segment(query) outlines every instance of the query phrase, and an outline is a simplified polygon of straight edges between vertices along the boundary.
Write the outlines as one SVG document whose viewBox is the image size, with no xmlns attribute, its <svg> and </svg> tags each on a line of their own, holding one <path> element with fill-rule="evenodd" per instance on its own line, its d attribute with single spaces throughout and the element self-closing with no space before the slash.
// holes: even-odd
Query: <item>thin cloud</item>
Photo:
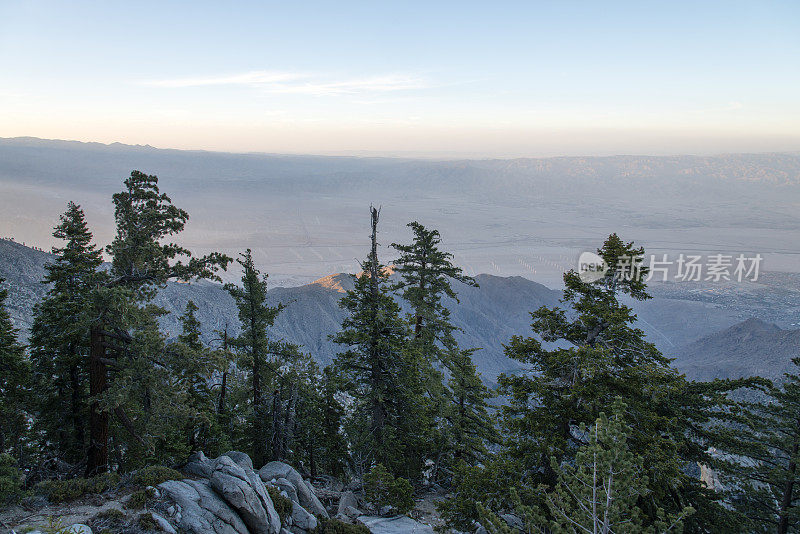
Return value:
<svg viewBox="0 0 800 534">
<path fill-rule="evenodd" d="M 240 74 L 212 77 L 200 77 L 154 80 L 143 83 L 147 86 L 165 88 L 185 88 L 211 86 L 247 86 L 278 94 L 300 94 L 320 96 L 377 93 L 423 89 L 431 87 L 429 83 L 420 77 L 402 74 L 395 74 L 347 79 L 332 80 L 308 74 L 287 72 L 265 71 L 252 71 Z"/>
</svg>

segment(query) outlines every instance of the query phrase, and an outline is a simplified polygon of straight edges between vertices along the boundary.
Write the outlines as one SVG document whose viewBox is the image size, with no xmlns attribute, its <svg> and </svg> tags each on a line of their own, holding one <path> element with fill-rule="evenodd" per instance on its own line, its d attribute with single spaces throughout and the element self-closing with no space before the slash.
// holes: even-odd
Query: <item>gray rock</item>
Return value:
<svg viewBox="0 0 800 534">
<path fill-rule="evenodd" d="M 341 515 L 342 514 L 346 515 L 345 510 L 349 507 L 356 509 L 358 509 L 359 504 L 358 499 L 354 492 L 350 491 L 346 491 L 341 494 L 340 499 L 338 504 L 337 515 Z"/>
<path fill-rule="evenodd" d="M 92 530 L 88 525 L 82 524 L 77 523 L 70 526 L 66 529 L 65 534 L 93 534 Z"/>
<path fill-rule="evenodd" d="M 489 534 L 486 528 L 482 525 L 481 525 L 475 530 L 474 534 Z"/>
<path fill-rule="evenodd" d="M 315 516 L 310 513 L 301 506 L 297 502 L 293 502 L 292 513 L 291 517 L 293 526 L 303 530 L 308 531 L 315 529 L 317 526 L 317 520 Z"/>
<path fill-rule="evenodd" d="M 186 463 L 181 470 L 188 475 L 206 478 L 210 477 L 213 470 L 214 461 L 207 458 L 203 452 L 196 452 L 191 455 Z"/>
<path fill-rule="evenodd" d="M 177 504 L 181 510 L 180 514 L 175 515 L 181 529 L 192 534 L 249 534 L 247 527 L 237 513 L 211 489 L 208 480 L 196 481 L 192 480 L 162 482 L 159 487 L 163 493 Z"/>
<path fill-rule="evenodd" d="M 338 512 L 337 517 L 344 517 L 350 519 L 356 519 L 362 515 L 365 515 L 362 511 L 352 506 L 347 506 Z"/>
<path fill-rule="evenodd" d="M 500 516 L 508 525 L 508 526 L 521 532 L 524 531 L 524 524 L 521 518 L 513 514 L 508 513 L 506 514 L 501 514 Z"/>
<path fill-rule="evenodd" d="M 173 526 L 162 516 L 154 512 L 151 512 L 151 515 L 156 523 L 158 524 L 159 528 L 162 532 L 166 532 L 168 534 L 177 534 L 177 532 Z"/>
<path fill-rule="evenodd" d="M 228 451 L 222 455 L 230 458 L 238 465 L 243 468 L 247 469 L 254 470 L 253 462 L 249 455 L 243 452 L 237 451 Z"/>
<path fill-rule="evenodd" d="M 389 518 L 374 516 L 360 516 L 358 521 L 368 527 L 372 534 L 434 534 L 433 528 L 429 525 L 418 522 L 407 516 L 397 516 Z"/>
<path fill-rule="evenodd" d="M 277 534 L 280 529 L 280 519 L 267 492 L 263 482 L 253 470 L 244 468 L 234 462 L 230 457 L 223 455 L 216 460 L 213 473 L 209 479 L 210 486 L 236 511 L 253 534 Z"/>
<path fill-rule="evenodd" d="M 282 477 L 275 480 L 274 485 L 276 486 L 284 492 L 285 492 L 287 497 L 294 502 L 300 503 L 296 488 L 288 479 Z"/>
<path fill-rule="evenodd" d="M 325 508 L 316 496 L 311 486 L 305 482 L 299 473 L 289 465 L 282 462 L 272 461 L 267 464 L 259 470 L 259 475 L 263 481 L 270 481 L 273 479 L 285 478 L 295 487 L 300 505 L 311 513 L 318 516 L 329 517 Z"/>
</svg>

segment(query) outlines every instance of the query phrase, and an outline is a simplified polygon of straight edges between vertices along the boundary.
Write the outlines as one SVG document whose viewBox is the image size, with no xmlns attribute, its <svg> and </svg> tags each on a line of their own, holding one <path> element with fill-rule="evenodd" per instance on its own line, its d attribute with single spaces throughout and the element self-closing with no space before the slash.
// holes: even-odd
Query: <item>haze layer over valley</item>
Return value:
<svg viewBox="0 0 800 534">
<path fill-rule="evenodd" d="M 382 206 L 380 245 L 409 240 L 406 223 L 414 219 L 441 232 L 444 245 L 468 274 L 519 275 L 557 288 L 563 271 L 575 267 L 580 251 L 594 250 L 611 231 L 644 246 L 648 254 L 763 254 L 762 270 L 800 272 L 797 238 L 800 227 L 800 154 L 741 154 L 714 156 L 620 156 L 608 157 L 442 161 L 402 159 L 235 154 L 155 149 L 151 147 L 72 142 L 19 138 L 0 141 L 0 234 L 47 250 L 52 243 L 51 230 L 70 199 L 82 205 L 101 245 L 112 239 L 113 215 L 108 199 L 132 169 L 158 175 L 161 188 L 192 215 L 181 242 L 199 253 L 218 250 L 234 255 L 248 246 L 274 285 L 299 285 L 336 272 L 356 272 L 367 250 L 367 206 Z M 384 248 L 381 255 L 390 262 L 392 253 Z"/>
</svg>

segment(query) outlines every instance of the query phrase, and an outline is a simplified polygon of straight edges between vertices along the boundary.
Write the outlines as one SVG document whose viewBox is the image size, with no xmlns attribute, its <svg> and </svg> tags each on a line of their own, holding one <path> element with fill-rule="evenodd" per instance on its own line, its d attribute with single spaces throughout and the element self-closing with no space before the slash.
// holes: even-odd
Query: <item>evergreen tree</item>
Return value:
<svg viewBox="0 0 800 534">
<path fill-rule="evenodd" d="M 222 434 L 218 419 L 216 398 L 213 394 L 210 386 L 213 376 L 223 368 L 228 361 L 223 352 L 211 350 L 203 344 L 201 326 L 196 314 L 199 308 L 191 300 L 187 303 L 185 312 L 181 317 L 182 331 L 175 343 L 169 345 L 167 353 L 170 359 L 171 374 L 179 381 L 176 389 L 186 392 L 185 417 L 186 434 L 191 451 L 202 451 L 210 455 L 216 455 L 225 451 L 227 442 Z"/>
<path fill-rule="evenodd" d="M 339 477 L 345 474 L 347 445 L 342 432 L 343 419 L 345 411 L 337 395 L 341 386 L 331 367 L 327 367 L 320 373 L 314 372 L 305 384 L 298 403 L 297 424 L 297 432 L 298 452 L 295 456 L 297 464 L 306 466 L 313 478 L 320 472 Z"/>
<path fill-rule="evenodd" d="M 70 462 L 77 462 L 85 458 L 87 448 L 89 331 L 93 312 L 93 296 L 96 289 L 107 277 L 97 270 L 102 263 L 101 251 L 92 244 L 92 234 L 88 228 L 83 211 L 71 201 L 52 236 L 65 241 L 64 246 L 51 249 L 55 260 L 45 266 L 46 274 L 42 282 L 50 285 L 47 295 L 36 307 L 31 334 L 31 358 L 37 405 L 36 427 L 45 440 L 44 447 Z"/>
<path fill-rule="evenodd" d="M 0 455 L 11 452 L 18 460 L 22 455 L 22 438 L 27 429 L 28 414 L 26 410 L 28 390 L 30 383 L 30 368 L 25 355 L 24 346 L 18 342 L 18 330 L 13 325 L 9 314 L 4 305 L 9 292 L 2 286 L 6 280 L 0 277 Z"/>
<path fill-rule="evenodd" d="M 363 273 L 356 278 L 354 288 L 341 299 L 340 304 L 348 313 L 340 331 L 332 339 L 350 348 L 336 356 L 335 364 L 344 379 L 344 390 L 355 398 L 355 406 L 349 436 L 359 471 L 380 462 L 394 472 L 418 474 L 422 463 L 419 429 L 427 427 L 420 405 L 422 397 L 419 369 L 407 350 L 408 329 L 400 314 L 400 308 L 392 296 L 388 272 L 377 258 L 377 234 L 378 210 L 371 208 L 371 251 L 362 265 Z"/>
<path fill-rule="evenodd" d="M 425 388 L 427 419 L 432 427 L 426 430 L 429 447 L 427 454 L 435 458 L 433 474 L 435 478 L 442 466 L 446 472 L 451 472 L 455 461 L 476 461 L 485 450 L 483 440 L 494 435 L 492 428 L 493 424 L 488 415 L 486 400 L 490 395 L 481 382 L 471 358 L 475 350 L 460 350 L 453 335 L 457 329 L 450 321 L 450 311 L 442 302 L 446 297 L 459 302 L 451 284 L 453 280 L 477 288 L 477 283 L 452 264 L 453 255 L 440 249 L 441 238 L 438 231 L 428 229 L 416 221 L 407 225 L 415 234 L 412 243 L 407 245 L 391 244 L 401 254 L 394 264 L 402 279 L 394 286 L 411 307 L 408 319 L 414 333 L 409 349 L 417 355 L 420 372 Z M 442 366 L 451 374 L 447 385 L 443 384 Z"/>
<path fill-rule="evenodd" d="M 164 311 L 146 303 L 170 280 L 189 281 L 203 278 L 219 280 L 216 270 L 225 268 L 231 260 L 223 254 L 214 253 L 198 258 L 179 245 L 162 241 L 181 232 L 188 219 L 188 213 L 172 204 L 171 198 L 159 191 L 158 177 L 134 171 L 124 183 L 126 189 L 113 195 L 117 235 L 106 251 L 112 256 L 110 279 L 98 292 L 98 315 L 91 328 L 89 372 L 90 393 L 92 400 L 90 407 L 90 444 L 88 453 L 87 474 L 91 475 L 108 469 L 109 415 L 112 411 L 124 430 L 116 433 L 121 442 L 116 450 L 125 451 L 125 445 L 141 445 L 151 451 L 162 450 L 153 444 L 164 439 L 179 426 L 166 414 L 180 412 L 174 402 L 175 397 L 164 393 L 171 383 L 169 366 L 157 359 L 164 349 L 164 340 L 157 327 L 156 318 Z M 147 434 L 156 436 L 147 443 L 136 428 L 147 424 Z M 126 412 L 138 411 L 139 417 L 134 418 Z M 114 371 L 109 383 L 109 367 Z"/>
<path fill-rule="evenodd" d="M 453 337 L 454 327 L 449 320 L 450 312 L 441 300 L 446 296 L 457 301 L 457 296 L 451 285 L 451 279 L 477 288 L 477 284 L 471 277 L 464 275 L 461 269 L 452 264 L 452 254 L 440 250 L 441 237 L 437 230 L 429 230 L 416 221 L 408 224 L 414 233 L 414 239 L 411 244 L 403 245 L 394 243 L 390 246 L 401 253 L 395 263 L 397 272 L 402 276 L 395 288 L 402 291 L 402 296 L 411 306 L 410 322 L 413 324 L 414 336 L 424 348 L 425 356 L 434 361 L 442 361 L 442 350 L 452 348 L 455 344 Z"/>
<path fill-rule="evenodd" d="M 629 445 L 634 454 L 641 455 L 648 470 L 649 490 L 639 505 L 651 523 L 661 508 L 668 514 L 679 514 L 688 505 L 698 511 L 687 520 L 686 529 L 704 533 L 711 524 L 718 531 L 735 531 L 738 527 L 731 513 L 720 504 L 720 497 L 687 473 L 687 466 L 710 462 L 708 428 L 713 422 L 730 421 L 730 409 L 735 405 L 725 394 L 751 382 L 739 381 L 697 384 L 685 381 L 635 325 L 636 315 L 618 299 L 621 293 L 640 301 L 649 298 L 644 280 L 647 271 L 638 263 L 644 251 L 612 234 L 597 252 L 610 267 L 600 280 L 585 281 L 574 271 L 566 272 L 563 302 L 569 310 L 543 307 L 532 313 L 534 331 L 540 338 L 515 336 L 505 349 L 509 357 L 528 364 L 528 371 L 517 375 L 499 377 L 500 391 L 510 399 L 502 409 L 506 451 L 503 458 L 516 464 L 518 488 L 527 491 L 542 484 L 553 489 L 559 480 L 550 459 L 555 458 L 558 464 L 574 460 L 575 451 L 587 441 L 578 428 L 592 423 L 603 409 L 619 397 L 625 401 L 632 430 Z M 461 488 L 462 498 L 481 498 L 468 488 Z M 552 348 L 545 348 L 540 340 L 557 344 Z"/>
<path fill-rule="evenodd" d="M 268 445 L 272 441 L 268 433 L 269 409 L 267 404 L 268 384 L 271 375 L 277 374 L 276 369 L 269 363 L 270 343 L 267 332 L 283 307 L 282 305 L 271 307 L 266 304 L 267 288 L 267 275 L 263 275 L 255 268 L 250 248 L 237 261 L 242 268 L 241 287 L 231 284 L 225 286 L 237 304 L 242 330 L 239 336 L 232 343 L 241 356 L 240 365 L 250 370 L 250 390 L 249 436 L 248 445 L 255 465 L 263 465 L 269 457 Z"/>
<path fill-rule="evenodd" d="M 800 373 L 786 373 L 784 385 L 768 387 L 766 398 L 756 403 L 743 403 L 744 409 L 738 424 L 719 429 L 728 436 L 728 445 L 712 465 L 718 470 L 720 479 L 727 488 L 731 501 L 739 512 L 750 522 L 750 529 L 754 532 L 777 532 L 781 534 L 797 531 L 800 527 L 800 424 Z M 794 358 L 793 363 L 800 368 L 800 358 Z"/>
<path fill-rule="evenodd" d="M 497 442 L 498 438 L 493 418 L 489 413 L 487 402 L 493 395 L 481 380 L 471 357 L 474 350 L 460 350 L 449 356 L 451 375 L 448 383 L 449 402 L 444 417 L 448 424 L 447 428 L 450 435 L 448 441 L 451 445 L 454 462 L 464 461 L 474 466 L 484 460 L 487 453 L 486 443 Z"/>
<path fill-rule="evenodd" d="M 627 442 L 632 431 L 624 422 L 625 405 L 617 400 L 611 419 L 602 412 L 590 429 L 580 428 L 589 439 L 579 447 L 572 462 L 560 464 L 553 458 L 552 467 L 558 478 L 553 491 L 542 488 L 540 494 L 544 501 L 544 507 L 539 503 L 523 503 L 518 494 L 514 494 L 516 513 L 524 520 L 526 532 L 583 533 L 682 533 L 684 519 L 694 512 L 689 506 L 679 513 L 668 516 L 661 510 L 657 510 L 655 521 L 649 522 L 638 503 L 648 494 L 648 479 L 643 466 L 643 458 L 630 451 Z M 491 512 L 483 509 L 484 521 L 492 533 L 512 534 L 515 530 Z"/>
</svg>

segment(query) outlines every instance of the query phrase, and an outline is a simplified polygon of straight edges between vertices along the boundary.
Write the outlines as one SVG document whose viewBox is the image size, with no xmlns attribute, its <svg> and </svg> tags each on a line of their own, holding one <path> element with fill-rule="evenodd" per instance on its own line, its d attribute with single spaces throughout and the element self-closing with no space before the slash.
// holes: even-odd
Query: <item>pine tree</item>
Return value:
<svg viewBox="0 0 800 534">
<path fill-rule="evenodd" d="M 400 256 L 395 262 L 397 271 L 401 276 L 401 280 L 395 285 L 395 289 L 400 290 L 403 298 L 410 304 L 411 310 L 409 319 L 413 327 L 414 337 L 424 349 L 425 357 L 433 361 L 443 361 L 443 351 L 456 345 L 453 336 L 455 328 L 450 321 L 450 310 L 442 303 L 443 298 L 448 297 L 457 301 L 457 296 L 450 283 L 454 280 L 464 284 L 477 287 L 477 283 L 471 277 L 464 275 L 461 269 L 452 264 L 453 254 L 439 250 L 441 239 L 438 230 L 429 230 L 416 221 L 408 224 L 414 233 L 414 239 L 411 244 L 403 245 L 394 243 L 390 246 L 400 252 Z"/>
<path fill-rule="evenodd" d="M 25 355 L 24 347 L 18 340 L 18 330 L 13 325 L 9 314 L 5 306 L 5 302 L 8 296 L 8 291 L 3 286 L 5 280 L 0 277 L 0 455 L 11 452 L 18 460 L 22 455 L 22 438 L 27 430 L 27 423 L 29 416 L 26 410 L 30 375 L 29 365 Z"/>
<path fill-rule="evenodd" d="M 493 417 L 489 413 L 487 401 L 493 396 L 489 389 L 484 385 L 476 369 L 471 356 L 474 350 L 459 350 L 447 357 L 450 363 L 451 375 L 448 384 L 449 402 L 445 411 L 444 417 L 448 424 L 449 441 L 454 462 L 464 461 L 474 466 L 484 460 L 487 453 L 487 443 L 497 442 L 498 438 Z"/>
<path fill-rule="evenodd" d="M 743 410 L 738 425 L 726 427 L 720 430 L 726 434 L 728 446 L 720 453 L 714 464 L 735 508 L 750 522 L 750 529 L 754 532 L 776 532 L 783 534 L 796 531 L 800 526 L 800 431 L 800 373 L 787 373 L 783 385 L 766 387 L 766 397 L 757 402 L 743 403 Z M 793 358 L 793 363 L 800 368 L 800 358 Z"/>
<path fill-rule="evenodd" d="M 334 363 L 344 379 L 344 390 L 354 397 L 356 403 L 349 434 L 356 462 L 365 470 L 375 463 L 381 463 L 394 472 L 418 474 L 422 463 L 419 429 L 427 426 L 421 408 L 422 391 L 418 366 L 407 350 L 408 328 L 392 295 L 388 272 L 377 257 L 377 227 L 379 214 L 377 209 L 371 207 L 371 250 L 362 265 L 363 273 L 355 279 L 355 287 L 341 299 L 340 306 L 348 312 L 341 331 L 333 337 L 334 341 L 350 348 L 338 354 Z"/>
<path fill-rule="evenodd" d="M 47 272 L 42 282 L 50 285 L 47 295 L 36 307 L 31 336 L 31 357 L 37 404 L 36 426 L 45 440 L 44 446 L 69 462 L 76 462 L 85 458 L 87 448 L 89 332 L 93 309 L 93 298 L 96 288 L 107 278 L 98 269 L 102 262 L 101 251 L 92 244 L 92 234 L 88 228 L 83 211 L 71 201 L 52 236 L 65 241 L 64 246 L 51 249 L 56 259 L 45 267 Z"/>
<path fill-rule="evenodd" d="M 316 477 L 321 472 L 337 477 L 345 474 L 347 445 L 342 432 L 342 428 L 345 410 L 337 395 L 341 386 L 331 367 L 326 367 L 321 373 L 314 371 L 304 383 L 298 403 L 296 438 L 298 445 L 296 453 L 293 458 L 296 464 L 306 466 L 312 477 Z"/>
<path fill-rule="evenodd" d="M 438 230 L 429 230 L 416 221 L 407 225 L 414 233 L 413 243 L 407 245 L 391 244 L 401 254 L 394 264 L 402 279 L 394 286 L 411 307 L 408 319 L 414 333 L 409 347 L 417 356 L 421 377 L 425 386 L 427 419 L 433 427 L 426 430 L 429 456 L 434 457 L 434 478 L 440 467 L 451 472 L 455 461 L 476 461 L 485 449 L 483 439 L 493 436 L 492 422 L 488 415 L 486 400 L 490 394 L 482 384 L 470 357 L 476 350 L 463 350 L 458 347 L 454 335 L 456 328 L 450 320 L 450 310 L 443 304 L 443 299 L 450 298 L 458 302 L 457 295 L 450 284 L 454 281 L 477 287 L 475 280 L 463 274 L 462 270 L 452 264 L 453 254 L 440 250 L 441 238 Z M 450 375 L 447 387 L 443 384 L 442 368 L 446 368 Z"/>
<path fill-rule="evenodd" d="M 197 258 L 181 246 L 163 240 L 180 233 L 188 220 L 188 213 L 174 205 L 169 197 L 159 191 L 158 177 L 134 171 L 124 183 L 126 189 L 113 195 L 117 235 L 106 250 L 112 257 L 110 277 L 98 292 L 98 317 L 90 329 L 89 385 L 92 401 L 90 407 L 90 440 L 86 474 L 91 475 L 107 470 L 108 463 L 109 415 L 112 411 L 126 433 L 117 432 L 118 439 L 156 451 L 153 441 L 165 440 L 167 434 L 177 429 L 167 414 L 174 406 L 174 397 L 164 394 L 170 383 L 169 368 L 157 359 L 164 347 L 164 340 L 157 327 L 156 318 L 164 311 L 147 303 L 169 280 L 189 281 L 202 278 L 220 280 L 215 271 L 226 266 L 232 259 L 218 252 Z M 135 427 L 135 422 L 148 425 L 148 433 L 157 436 L 147 444 Z M 128 407 L 139 412 L 138 421 L 127 413 Z M 109 367 L 113 370 L 113 380 L 109 381 Z"/>
<path fill-rule="evenodd" d="M 202 334 L 201 325 L 195 314 L 199 309 L 191 300 L 187 302 L 185 313 L 181 317 L 182 331 L 176 342 L 169 345 L 166 352 L 170 361 L 171 375 L 177 379 L 176 390 L 186 392 L 185 415 L 186 432 L 189 448 L 193 451 L 202 451 L 210 455 L 220 454 L 226 450 L 226 441 L 222 433 L 217 415 L 217 400 L 210 387 L 213 376 L 225 367 L 227 360 L 222 352 L 213 351 L 204 345 L 201 339 Z"/>
<path fill-rule="evenodd" d="M 509 401 L 502 409 L 507 461 L 516 462 L 519 488 L 531 488 L 543 484 L 549 488 L 555 487 L 558 477 L 549 458 L 555 458 L 558 464 L 572 460 L 576 449 L 587 441 L 578 428 L 592 423 L 603 409 L 619 396 L 624 400 L 633 429 L 629 443 L 633 454 L 641 455 L 649 472 L 650 490 L 641 506 L 651 523 L 660 508 L 668 514 L 680 513 L 687 505 L 698 511 L 686 521 L 687 530 L 701 532 L 711 523 L 720 532 L 736 530 L 734 518 L 720 503 L 720 497 L 687 474 L 686 466 L 711 461 L 708 451 L 711 423 L 730 419 L 729 410 L 734 404 L 725 394 L 737 388 L 749 385 L 749 381 L 718 382 L 707 384 L 687 383 L 635 325 L 636 315 L 618 299 L 622 293 L 638 301 L 649 298 L 644 280 L 647 270 L 636 261 L 644 255 L 642 250 L 612 234 L 597 252 L 610 268 L 600 280 L 584 281 L 574 270 L 565 274 L 564 309 L 543 307 L 532 313 L 532 328 L 539 338 L 514 336 L 506 348 L 506 355 L 528 365 L 526 372 L 513 376 L 500 376 L 500 393 L 508 395 Z M 541 342 L 558 343 L 552 348 L 545 348 Z"/>
<path fill-rule="evenodd" d="M 269 376 L 276 374 L 276 368 L 269 363 L 270 343 L 267 332 L 283 307 L 282 305 L 271 307 L 266 304 L 267 290 L 267 275 L 262 276 L 255 266 L 249 248 L 237 261 L 242 268 L 241 287 L 231 284 L 225 286 L 237 304 L 242 330 L 239 336 L 232 343 L 241 356 L 241 366 L 250 370 L 250 385 L 249 446 L 251 455 L 255 465 L 263 465 L 269 458 L 268 445 L 271 441 L 268 431 L 269 412 L 270 408 L 267 404 L 268 384 Z"/>
<path fill-rule="evenodd" d="M 553 457 L 551 466 L 557 477 L 555 488 L 551 491 L 541 487 L 540 498 L 545 503 L 524 503 L 517 493 L 512 494 L 517 514 L 524 523 L 526 532 L 583 533 L 624 533 L 682 533 L 684 520 L 695 511 L 689 507 L 669 516 L 657 509 L 655 520 L 649 523 L 639 504 L 649 491 L 642 457 L 633 453 L 628 446 L 631 430 L 624 422 L 625 405 L 617 399 L 613 407 L 613 414 L 610 419 L 602 411 L 591 428 L 581 427 L 580 432 L 589 438 L 576 451 L 573 462 L 559 464 Z M 504 521 L 484 508 L 482 514 L 490 532 L 497 534 L 511 534 L 515 531 Z"/>
</svg>

